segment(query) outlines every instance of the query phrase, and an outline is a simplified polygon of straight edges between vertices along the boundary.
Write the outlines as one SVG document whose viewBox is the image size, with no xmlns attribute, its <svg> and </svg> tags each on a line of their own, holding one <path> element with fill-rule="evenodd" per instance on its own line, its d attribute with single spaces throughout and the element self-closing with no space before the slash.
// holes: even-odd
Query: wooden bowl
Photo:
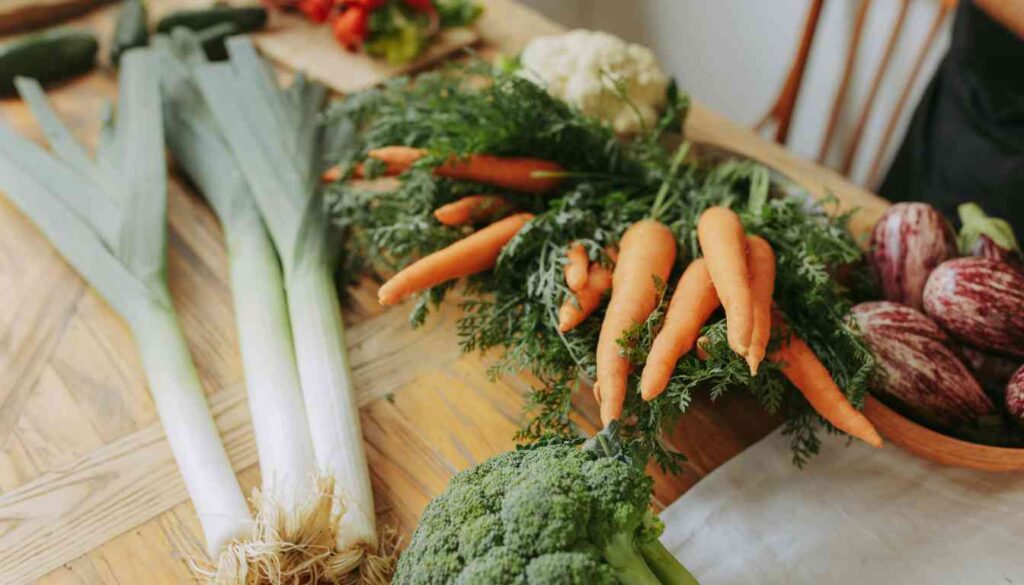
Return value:
<svg viewBox="0 0 1024 585">
<path fill-rule="evenodd" d="M 936 432 L 910 420 L 873 397 L 868 395 L 863 413 L 876 427 L 885 440 L 901 447 L 921 457 L 941 464 L 990 471 L 1024 471 L 1024 449 L 997 447 L 968 442 Z"/>
</svg>

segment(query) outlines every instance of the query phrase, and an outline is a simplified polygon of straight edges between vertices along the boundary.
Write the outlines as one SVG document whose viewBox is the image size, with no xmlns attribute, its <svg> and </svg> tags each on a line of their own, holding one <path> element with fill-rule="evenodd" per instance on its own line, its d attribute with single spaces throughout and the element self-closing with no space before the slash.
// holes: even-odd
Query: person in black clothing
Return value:
<svg viewBox="0 0 1024 585">
<path fill-rule="evenodd" d="M 950 217 L 955 217 L 957 204 L 972 201 L 979 203 L 988 214 L 1009 220 L 1020 240 L 1024 227 L 1024 0 L 961 0 L 955 19 L 950 48 L 918 105 L 903 142 L 880 188 L 880 195 L 894 201 L 924 201 L 932 204 Z"/>
</svg>

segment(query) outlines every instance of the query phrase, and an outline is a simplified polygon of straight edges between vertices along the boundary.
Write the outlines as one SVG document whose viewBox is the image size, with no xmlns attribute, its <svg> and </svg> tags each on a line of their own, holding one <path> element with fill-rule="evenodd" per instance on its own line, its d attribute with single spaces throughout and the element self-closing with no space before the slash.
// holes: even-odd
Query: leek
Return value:
<svg viewBox="0 0 1024 585">
<path fill-rule="evenodd" d="M 318 470 L 335 484 L 339 518 L 335 539 L 336 568 L 342 573 L 357 572 L 364 581 L 384 581 L 387 561 L 380 555 L 373 498 L 346 348 L 342 320 L 332 272 L 335 257 L 317 177 L 326 140 L 318 115 L 326 97 L 326 89 L 299 76 L 288 89 L 282 90 L 248 38 L 238 37 L 228 40 L 229 62 L 197 65 L 193 73 L 212 113 L 248 181 L 282 263 L 298 368 Z"/>
<path fill-rule="evenodd" d="M 156 37 L 162 60 L 165 134 L 169 148 L 180 166 L 211 205 L 223 228 L 229 253 L 231 282 L 249 401 L 262 476 L 262 492 L 255 500 L 259 513 L 256 545 L 245 551 L 245 564 L 269 576 L 269 583 L 316 582 L 317 576 L 331 573 L 334 528 L 332 522 L 333 493 L 314 483 L 316 468 L 297 368 L 280 264 L 246 180 L 190 76 L 188 62 L 204 63 L 206 59 L 197 36 L 180 29 L 170 37 Z"/>
<path fill-rule="evenodd" d="M 92 160 L 55 115 L 36 80 L 18 79 L 17 88 L 39 122 L 55 154 L 48 153 L 0 122 L 0 188 L 41 230 L 70 263 L 128 323 L 137 344 L 161 422 L 199 518 L 211 558 L 218 559 L 233 543 L 250 538 L 254 523 L 219 436 L 174 310 L 166 281 L 166 172 L 164 160 L 159 77 L 156 56 L 148 50 L 137 49 L 127 52 L 122 61 L 117 119 L 110 117 L 104 127 L 96 162 Z"/>
</svg>

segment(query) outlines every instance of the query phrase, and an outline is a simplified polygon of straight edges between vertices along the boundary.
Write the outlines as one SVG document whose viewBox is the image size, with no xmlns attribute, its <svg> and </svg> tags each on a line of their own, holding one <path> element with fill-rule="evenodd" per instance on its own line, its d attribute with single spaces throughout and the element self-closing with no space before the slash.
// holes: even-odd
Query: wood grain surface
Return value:
<svg viewBox="0 0 1024 585">
<path fill-rule="evenodd" d="M 0 0 L 0 34 L 17 32 L 50 25 L 60 21 L 83 13 L 99 5 L 113 0 Z"/>
<path fill-rule="evenodd" d="M 0 584 L 173 584 L 194 582 L 186 559 L 203 554 L 201 531 L 160 429 L 134 345 L 126 326 L 60 257 L 27 219 L 0 195 Z M 375 282 L 366 281 L 352 292 L 344 313 L 361 404 L 363 427 L 380 520 L 408 535 L 423 507 L 453 473 L 511 447 L 532 379 L 525 375 L 490 381 L 487 376 L 488 356 L 459 354 L 453 326 L 458 310 L 449 305 L 418 331 L 406 327 L 407 305 L 386 311 L 375 304 Z M 219 228 L 212 213 L 185 184 L 173 175 L 169 191 L 169 279 L 182 324 L 230 455 L 246 491 L 258 485 L 259 477 L 242 387 L 242 376 L 227 279 L 227 260 Z M 690 459 L 681 475 L 668 477 L 653 470 L 657 503 L 667 505 L 701 478 L 770 431 L 777 422 L 765 419 L 754 402 L 737 393 L 713 403 L 699 398 L 669 437 Z M 817 193 L 832 192 L 847 205 L 863 208 L 858 225 L 867 226 L 887 204 L 828 171 L 800 160 L 697 104 L 686 127 L 691 138 L 721 145 L 776 166 Z M 532 36 L 559 32 L 558 26 L 510 0 L 490 0 L 478 27 L 483 55 L 517 52 Z M 56 107 L 78 137 L 91 146 L 96 141 L 101 104 L 116 93 L 113 74 L 103 70 L 50 91 Z M 40 137 L 23 104 L 0 100 L 0 113 L 22 133 Z M 593 431 L 599 419 L 589 394 L 576 396 L 576 420 L 584 430 Z M 81 24 L 108 31 L 113 12 L 109 7 L 81 19 Z"/>
</svg>

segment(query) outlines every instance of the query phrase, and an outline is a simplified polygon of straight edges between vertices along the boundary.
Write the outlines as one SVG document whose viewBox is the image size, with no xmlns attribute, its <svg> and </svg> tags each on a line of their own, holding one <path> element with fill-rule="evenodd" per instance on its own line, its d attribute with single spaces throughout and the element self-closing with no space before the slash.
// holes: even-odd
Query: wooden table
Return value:
<svg viewBox="0 0 1024 585">
<path fill-rule="evenodd" d="M 26 218 L 0 195 L 0 583 L 160 584 L 193 582 L 186 559 L 203 553 L 201 531 L 161 431 L 128 328 L 62 259 Z M 408 534 L 424 506 L 455 472 L 511 447 L 531 380 L 527 375 L 490 382 L 486 375 L 487 356 L 458 354 L 454 326 L 457 309 L 448 305 L 421 329 L 411 331 L 406 324 L 407 306 L 385 311 L 375 303 L 375 282 L 355 288 L 345 313 L 380 521 Z M 169 279 L 183 326 L 233 464 L 246 491 L 258 485 L 259 475 L 246 405 L 221 232 L 211 211 L 175 176 L 169 188 Z M 765 419 L 753 401 L 736 392 L 714 404 L 698 399 L 671 437 L 689 459 L 682 474 L 671 478 L 655 472 L 657 504 L 665 506 L 711 471 L 770 431 L 776 422 Z M 887 204 L 829 171 L 799 159 L 697 103 L 688 121 L 687 134 L 693 140 L 723 145 L 771 165 L 801 181 L 815 194 L 834 193 L 847 205 L 861 207 L 853 229 L 863 231 Z M 484 55 L 516 52 L 533 36 L 558 32 L 560 27 L 509 0 L 490 0 L 479 27 Z M 51 91 L 55 105 L 78 136 L 93 146 L 102 102 L 115 95 L 115 81 L 110 71 L 100 71 Z M 24 106 L 14 100 L 0 101 L 0 112 L 23 133 L 40 138 Z M 584 429 L 593 430 L 598 419 L 589 395 L 577 398 L 577 418 Z M 80 20 L 107 35 L 113 11 L 105 8 Z"/>
</svg>

